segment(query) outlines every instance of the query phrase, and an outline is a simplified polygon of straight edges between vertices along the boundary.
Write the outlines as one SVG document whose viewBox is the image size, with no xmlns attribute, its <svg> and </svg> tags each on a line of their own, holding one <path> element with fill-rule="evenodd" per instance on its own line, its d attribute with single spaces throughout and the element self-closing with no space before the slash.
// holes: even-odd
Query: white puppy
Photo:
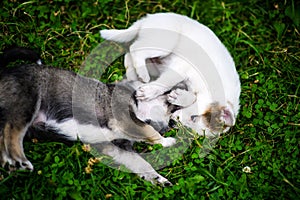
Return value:
<svg viewBox="0 0 300 200">
<path fill-rule="evenodd" d="M 234 125 L 239 108 L 240 82 L 233 60 L 226 48 L 209 28 L 188 17 L 172 13 L 158 13 L 156 14 L 150 14 L 134 23 L 130 28 L 122 30 L 103 30 L 99 32 L 103 38 L 121 43 L 130 43 L 129 50 L 124 59 L 126 70 L 127 79 L 132 80 L 140 80 L 147 84 L 142 85 L 137 91 L 136 95 L 141 100 L 149 100 L 155 98 L 171 88 L 178 83 L 184 80 L 190 82 L 188 90 L 196 94 L 197 101 L 192 105 L 175 113 L 174 117 L 178 117 L 183 124 L 194 129 L 200 134 L 212 135 L 228 131 L 229 127 Z M 151 79 L 155 80 L 148 83 Z"/>
</svg>

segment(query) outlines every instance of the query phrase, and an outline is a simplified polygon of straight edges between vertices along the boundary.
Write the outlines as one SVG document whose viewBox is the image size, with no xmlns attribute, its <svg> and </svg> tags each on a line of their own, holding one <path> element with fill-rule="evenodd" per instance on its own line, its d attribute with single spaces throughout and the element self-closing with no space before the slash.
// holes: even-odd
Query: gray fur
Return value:
<svg viewBox="0 0 300 200">
<path fill-rule="evenodd" d="M 153 144 L 160 143 L 164 146 L 169 146 L 175 143 L 175 139 L 171 138 L 164 138 L 151 126 L 146 123 L 135 114 L 139 112 L 139 103 L 134 97 L 135 87 L 133 83 L 123 83 L 115 85 L 109 84 L 104 84 L 94 79 L 86 78 L 69 71 L 35 64 L 31 64 L 9 69 L 4 69 L 0 74 L 0 163 L 3 167 L 8 162 L 11 171 L 17 168 L 33 170 L 33 166 L 26 158 L 23 151 L 23 138 L 29 127 L 38 130 L 53 130 L 70 140 L 76 140 L 72 127 L 67 124 L 75 121 L 77 126 L 85 126 L 92 127 L 93 134 L 79 131 L 78 137 L 84 142 L 97 143 L 97 146 L 102 152 L 115 158 L 117 163 L 126 165 L 129 169 L 150 181 L 154 182 L 158 180 L 159 184 L 170 185 L 169 181 L 161 176 L 144 160 L 137 154 L 123 150 L 109 142 L 119 139 L 128 139 L 134 141 L 144 141 Z M 167 110 L 173 109 L 174 106 L 167 102 L 168 98 L 166 94 L 159 103 L 164 107 L 171 107 Z M 138 164 L 140 169 L 146 167 L 148 172 L 136 171 Z M 137 164 L 128 160 L 139 158 Z M 165 117 L 169 118 L 171 113 L 168 110 Z M 117 158 L 125 154 L 128 158 Z M 118 156 L 113 152 L 120 152 Z M 154 104 L 150 100 L 149 105 Z"/>
</svg>

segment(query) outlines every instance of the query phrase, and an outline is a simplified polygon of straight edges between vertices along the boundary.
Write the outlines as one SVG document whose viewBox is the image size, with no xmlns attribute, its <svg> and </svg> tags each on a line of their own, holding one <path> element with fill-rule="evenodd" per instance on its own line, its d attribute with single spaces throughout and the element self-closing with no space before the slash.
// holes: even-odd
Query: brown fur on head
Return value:
<svg viewBox="0 0 300 200">
<path fill-rule="evenodd" d="M 203 116 L 203 121 L 205 124 L 211 131 L 216 132 L 224 132 L 229 127 L 233 126 L 233 118 L 232 114 L 226 107 L 222 106 L 217 102 L 214 102 L 213 104 L 212 102 L 206 111 L 202 116 Z"/>
</svg>

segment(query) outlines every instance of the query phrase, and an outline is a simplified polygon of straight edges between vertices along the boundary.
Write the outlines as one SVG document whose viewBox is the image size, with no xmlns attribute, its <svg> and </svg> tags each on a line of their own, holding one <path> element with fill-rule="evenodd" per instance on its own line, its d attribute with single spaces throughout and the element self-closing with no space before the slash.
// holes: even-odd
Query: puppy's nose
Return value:
<svg viewBox="0 0 300 200">
<path fill-rule="evenodd" d="M 162 134 L 171 130 L 169 127 L 164 127 L 158 132 L 161 134 Z"/>
<path fill-rule="evenodd" d="M 177 123 L 174 119 L 170 119 L 168 125 L 170 128 L 176 128 L 177 127 Z"/>
</svg>

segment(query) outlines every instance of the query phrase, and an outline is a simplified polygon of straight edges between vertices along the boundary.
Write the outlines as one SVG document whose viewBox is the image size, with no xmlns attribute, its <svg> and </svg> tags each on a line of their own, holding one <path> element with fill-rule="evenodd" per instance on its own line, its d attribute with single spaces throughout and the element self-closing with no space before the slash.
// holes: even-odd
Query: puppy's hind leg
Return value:
<svg viewBox="0 0 300 200">
<path fill-rule="evenodd" d="M 27 130 L 26 126 L 19 128 L 19 126 L 14 125 L 11 123 L 6 123 L 4 127 L 2 136 L 0 138 L 0 148 L 1 152 L 0 159 L 1 165 L 4 166 L 7 162 L 9 165 L 10 172 L 16 169 L 22 169 L 33 170 L 33 167 L 31 163 L 26 157 L 23 150 L 23 139 L 25 134 Z"/>
<path fill-rule="evenodd" d="M 9 165 L 10 171 L 17 169 L 24 169 L 33 170 L 33 167 L 26 157 L 23 150 L 23 139 L 25 135 L 28 128 L 34 119 L 40 104 L 38 100 L 36 92 L 32 92 L 35 88 L 25 88 L 24 83 L 22 88 L 20 85 L 22 84 L 12 84 L 4 91 L 0 91 L 0 100 L 5 99 L 1 94 L 10 97 L 10 101 L 1 101 L 0 108 L 0 117 L 1 115 L 0 124 L 0 163 L 3 167 L 7 162 Z"/>
<path fill-rule="evenodd" d="M 12 161 L 9 157 L 9 154 L 5 147 L 4 138 L 3 129 L 0 134 L 0 163 L 1 167 L 4 167 L 7 162 L 10 165 Z"/>
</svg>

